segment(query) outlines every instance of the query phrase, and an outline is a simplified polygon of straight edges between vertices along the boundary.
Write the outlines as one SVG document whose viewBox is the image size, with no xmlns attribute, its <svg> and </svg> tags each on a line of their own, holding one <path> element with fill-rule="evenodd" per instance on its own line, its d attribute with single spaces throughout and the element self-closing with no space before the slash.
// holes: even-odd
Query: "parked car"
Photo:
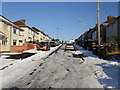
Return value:
<svg viewBox="0 0 120 90">
<path fill-rule="evenodd" d="M 55 47 L 56 45 L 57 44 L 53 41 L 51 41 L 50 44 L 51 47 Z"/>
<path fill-rule="evenodd" d="M 40 42 L 39 47 L 40 50 L 46 50 L 44 51 L 50 50 L 50 43 L 48 42 Z"/>
<path fill-rule="evenodd" d="M 58 41 L 54 42 L 56 43 L 56 46 L 60 45 L 60 42 L 56 42 Z"/>
<path fill-rule="evenodd" d="M 67 43 L 65 47 L 65 50 L 75 50 L 75 44 L 73 43 Z"/>
<path fill-rule="evenodd" d="M 40 44 L 38 42 L 34 41 L 28 41 L 28 43 L 33 44 Z"/>
</svg>

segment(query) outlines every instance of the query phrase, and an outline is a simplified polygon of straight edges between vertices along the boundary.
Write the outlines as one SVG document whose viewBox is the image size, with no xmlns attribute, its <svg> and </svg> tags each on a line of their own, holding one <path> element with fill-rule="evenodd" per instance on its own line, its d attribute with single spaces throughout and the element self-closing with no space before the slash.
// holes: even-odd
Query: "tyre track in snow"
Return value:
<svg viewBox="0 0 120 90">
<path fill-rule="evenodd" d="M 43 68 L 44 66 L 44 69 L 38 68 L 41 72 L 39 72 L 29 85 L 25 86 L 28 88 L 100 88 L 102 87 L 98 81 L 97 80 L 94 74 L 91 70 L 89 66 L 88 65 L 84 63 L 80 64 L 80 60 L 79 59 L 81 58 L 73 58 L 73 55 L 69 56 L 69 53 L 71 53 L 71 51 L 66 51 L 65 53 L 63 47 L 61 47 L 57 52 L 52 54 L 52 55 L 45 59 L 45 61 L 42 65 Z"/>
</svg>

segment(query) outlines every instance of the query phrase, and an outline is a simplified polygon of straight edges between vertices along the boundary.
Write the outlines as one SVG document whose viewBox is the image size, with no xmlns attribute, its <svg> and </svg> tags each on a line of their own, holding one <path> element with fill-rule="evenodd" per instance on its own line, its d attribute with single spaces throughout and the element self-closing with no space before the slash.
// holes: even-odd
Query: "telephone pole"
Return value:
<svg viewBox="0 0 120 90">
<path fill-rule="evenodd" d="M 97 10 L 98 20 L 98 52 L 100 55 L 100 40 L 101 42 L 100 37 L 100 0 L 98 0 L 97 6 Z"/>
</svg>

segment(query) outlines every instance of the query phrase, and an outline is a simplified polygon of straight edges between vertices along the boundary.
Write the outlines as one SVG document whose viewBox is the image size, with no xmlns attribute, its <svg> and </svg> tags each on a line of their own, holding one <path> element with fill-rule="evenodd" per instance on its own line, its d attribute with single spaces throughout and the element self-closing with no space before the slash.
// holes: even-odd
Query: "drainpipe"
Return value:
<svg viewBox="0 0 120 90">
<path fill-rule="evenodd" d="M 12 37 L 11 33 L 12 35 L 12 32 L 13 28 L 12 30 L 13 26 L 12 24 L 10 31 L 10 53 L 11 51 L 11 47 Z"/>
</svg>

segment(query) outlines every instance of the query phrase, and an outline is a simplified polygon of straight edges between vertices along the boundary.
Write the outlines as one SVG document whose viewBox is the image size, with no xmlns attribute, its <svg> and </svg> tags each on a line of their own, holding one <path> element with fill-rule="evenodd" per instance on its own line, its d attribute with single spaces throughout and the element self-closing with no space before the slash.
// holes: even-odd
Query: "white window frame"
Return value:
<svg viewBox="0 0 120 90">
<path fill-rule="evenodd" d="M 4 23 L 4 30 L 8 30 L 8 26 L 10 26 L 6 23 Z"/>
</svg>

